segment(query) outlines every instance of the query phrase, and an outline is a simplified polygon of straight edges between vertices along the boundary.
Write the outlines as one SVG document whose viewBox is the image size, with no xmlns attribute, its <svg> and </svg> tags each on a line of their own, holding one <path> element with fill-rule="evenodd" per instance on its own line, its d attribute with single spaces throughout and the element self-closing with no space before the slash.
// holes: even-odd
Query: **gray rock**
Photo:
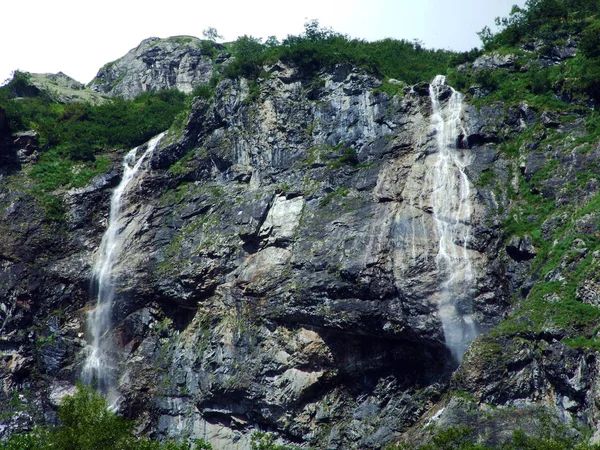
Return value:
<svg viewBox="0 0 600 450">
<path fill-rule="evenodd" d="M 503 55 L 496 53 L 493 53 L 479 56 L 473 63 L 472 68 L 474 71 L 483 69 L 490 70 L 494 70 L 500 68 L 513 68 L 515 61 L 515 55 L 511 54 L 507 54 Z"/>
<path fill-rule="evenodd" d="M 509 256 L 517 262 L 524 261 L 534 258 L 537 254 L 537 251 L 533 245 L 533 241 L 530 235 L 525 235 L 524 237 L 520 237 L 516 236 L 511 237 L 506 246 L 506 250 Z"/>
<path fill-rule="evenodd" d="M 560 124 L 560 120 L 557 113 L 545 111 L 540 115 L 540 120 L 544 126 L 549 127 L 555 128 L 559 126 Z"/>
<path fill-rule="evenodd" d="M 213 64 L 210 58 L 206 56 L 202 46 L 205 41 L 189 36 L 180 36 L 165 39 L 153 38 L 147 39 L 120 59 L 106 65 L 101 69 L 89 86 L 95 92 L 114 97 L 133 98 L 143 92 L 165 89 L 175 89 L 188 94 L 192 92 L 196 86 L 209 82 L 213 72 Z M 219 48 L 223 47 L 218 44 L 213 44 Z"/>
</svg>

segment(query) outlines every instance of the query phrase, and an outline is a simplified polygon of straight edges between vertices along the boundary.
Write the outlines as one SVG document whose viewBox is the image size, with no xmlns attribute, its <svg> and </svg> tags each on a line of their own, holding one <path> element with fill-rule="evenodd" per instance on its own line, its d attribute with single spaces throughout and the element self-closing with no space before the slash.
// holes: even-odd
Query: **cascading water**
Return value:
<svg viewBox="0 0 600 450">
<path fill-rule="evenodd" d="M 113 269 L 121 251 L 122 243 L 121 234 L 123 226 L 121 222 L 121 215 L 122 203 L 128 190 L 137 178 L 144 161 L 154 150 L 165 133 L 163 133 L 149 141 L 145 152 L 136 162 L 137 147 L 127 153 L 123 161 L 123 175 L 120 183 L 112 193 L 108 227 L 102 239 L 93 271 L 93 284 L 97 289 L 96 306 L 88 313 L 87 326 L 88 334 L 91 338 L 91 342 L 88 347 L 88 354 L 84 363 L 82 374 L 83 381 L 87 384 L 95 384 L 97 390 L 107 397 L 109 404 L 115 404 L 119 396 L 114 383 L 114 376 L 115 368 L 110 356 L 112 350 L 110 341 L 106 339 L 106 334 L 110 328 L 110 320 L 111 310 L 115 294 L 115 281 Z"/>
<path fill-rule="evenodd" d="M 429 90 L 432 107 L 431 127 L 435 134 L 437 147 L 437 159 L 433 171 L 432 211 L 439 244 L 436 259 L 436 266 L 442 278 L 438 309 L 443 328 L 446 344 L 457 361 L 461 360 L 464 353 L 472 341 L 478 335 L 477 326 L 472 316 L 471 287 L 474 276 L 468 248 L 471 229 L 471 218 L 472 212 L 470 184 L 464 170 L 470 163 L 470 155 L 458 148 L 459 133 L 464 132 L 461 122 L 462 95 L 446 85 L 444 76 L 439 75 L 431 82 Z M 450 94 L 444 107 L 441 99 L 449 90 Z"/>
</svg>

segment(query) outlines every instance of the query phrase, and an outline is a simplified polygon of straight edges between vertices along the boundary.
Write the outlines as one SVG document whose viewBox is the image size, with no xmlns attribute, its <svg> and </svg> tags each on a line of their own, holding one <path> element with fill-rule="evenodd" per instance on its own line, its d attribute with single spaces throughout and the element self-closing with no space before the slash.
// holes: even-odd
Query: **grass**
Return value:
<svg viewBox="0 0 600 450">
<path fill-rule="evenodd" d="M 69 156 L 62 153 L 60 148 L 53 148 L 42 154 L 37 164 L 31 169 L 30 174 L 36 182 L 37 188 L 44 192 L 49 192 L 62 187 L 68 188 L 85 186 L 94 176 L 106 172 L 110 166 L 111 162 L 109 158 L 105 157 L 99 157 L 90 162 L 73 161 Z"/>
<path fill-rule="evenodd" d="M 382 82 L 382 85 L 374 90 L 374 93 L 386 93 L 390 97 L 399 96 L 404 98 L 405 90 L 407 84 L 403 82 L 399 81 L 391 82 L 391 79 L 386 77 Z"/>
<path fill-rule="evenodd" d="M 576 349 L 590 349 L 597 352 L 600 352 L 600 341 L 595 337 L 591 338 L 587 338 L 582 336 L 579 336 L 575 338 L 567 338 L 562 341 L 569 347 Z"/>
<path fill-rule="evenodd" d="M 339 198 L 343 198 L 347 197 L 349 193 L 349 189 L 345 187 L 339 187 L 339 188 L 327 194 L 321 199 L 319 203 L 319 207 L 324 207 L 330 204 L 334 199 Z"/>
</svg>

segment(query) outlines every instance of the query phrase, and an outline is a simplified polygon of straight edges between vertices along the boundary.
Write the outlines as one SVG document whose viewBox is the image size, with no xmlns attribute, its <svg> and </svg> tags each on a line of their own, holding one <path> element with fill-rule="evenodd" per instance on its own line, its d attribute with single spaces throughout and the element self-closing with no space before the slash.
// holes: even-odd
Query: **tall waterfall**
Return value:
<svg viewBox="0 0 600 450">
<path fill-rule="evenodd" d="M 431 84 L 429 90 L 432 107 L 431 127 L 435 135 L 438 153 L 433 172 L 432 211 L 438 242 L 438 252 L 435 260 L 438 271 L 441 275 L 441 288 L 438 306 L 446 343 L 456 360 L 460 361 L 467 348 L 478 333 L 472 313 L 471 288 L 474 276 L 468 248 L 471 229 L 471 221 L 472 209 L 470 184 L 464 169 L 471 163 L 470 154 L 460 150 L 458 145 L 459 133 L 465 133 L 461 123 L 462 95 L 446 85 L 445 76 L 437 75 Z M 446 103 L 442 106 L 442 99 L 450 92 Z"/>
<path fill-rule="evenodd" d="M 83 381 L 87 384 L 96 384 L 97 390 L 107 397 L 109 404 L 113 404 L 119 398 L 115 386 L 115 367 L 111 355 L 113 350 L 111 343 L 106 337 L 111 325 L 110 320 L 111 310 L 115 295 L 115 278 L 113 268 L 120 254 L 123 242 L 121 236 L 124 226 L 121 220 L 122 203 L 130 187 L 136 181 L 144 160 L 154 151 L 164 133 L 153 138 L 147 145 L 147 149 L 141 157 L 136 161 L 138 147 L 128 152 L 123 159 L 123 175 L 120 183 L 112 193 L 110 206 L 109 223 L 101 242 L 93 271 L 93 285 L 97 290 L 96 304 L 94 308 L 89 311 L 87 321 L 87 330 L 91 340 L 82 373 Z"/>
</svg>

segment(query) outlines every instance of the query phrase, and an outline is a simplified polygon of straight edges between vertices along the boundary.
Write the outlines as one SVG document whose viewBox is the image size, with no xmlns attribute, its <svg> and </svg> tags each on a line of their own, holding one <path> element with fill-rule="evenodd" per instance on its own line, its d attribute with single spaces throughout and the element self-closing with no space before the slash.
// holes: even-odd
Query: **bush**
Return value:
<svg viewBox="0 0 600 450">
<path fill-rule="evenodd" d="M 500 84 L 499 77 L 500 72 L 487 69 L 482 69 L 475 72 L 473 77 L 474 81 L 482 87 L 486 89 L 494 90 L 498 88 Z"/>
<path fill-rule="evenodd" d="M 511 47 L 526 41 L 542 40 L 553 41 L 557 38 L 557 32 L 561 32 L 567 35 L 579 32 L 584 28 L 586 19 L 600 12 L 600 3 L 596 0 L 527 0 L 523 9 L 515 5 L 508 16 L 496 18 L 496 24 L 501 30 L 495 34 L 487 27 L 478 33 L 486 50 L 492 50 L 504 46 Z"/>
<path fill-rule="evenodd" d="M 583 55 L 589 58 L 595 58 L 600 57 L 600 20 L 596 20 L 593 24 L 589 26 L 584 30 L 582 34 L 582 38 L 579 45 L 579 48 Z"/>
<path fill-rule="evenodd" d="M 253 79 L 257 78 L 261 70 L 261 67 L 265 60 L 265 46 L 261 43 L 261 39 L 255 38 L 251 36 L 244 35 L 236 40 L 232 46 L 232 54 L 235 58 L 233 63 L 228 66 L 226 70 L 226 75 L 233 78 L 240 76 Z"/>
<path fill-rule="evenodd" d="M 133 433 L 133 422 L 115 414 L 109 410 L 106 400 L 96 392 L 79 384 L 76 394 L 65 397 L 59 408 L 57 416 L 60 425 L 50 432 L 48 436 L 48 442 L 53 448 L 64 449 L 92 450 L 105 448 L 124 449 L 132 447 Z"/>
<path fill-rule="evenodd" d="M 170 442 L 160 442 L 146 438 L 137 439 L 133 434 L 134 422 L 120 416 L 109 410 L 106 400 L 91 388 L 78 384 L 75 395 L 65 397 L 58 409 L 57 417 L 59 424 L 55 427 L 40 427 L 29 433 L 14 435 L 7 441 L 0 443 L 0 450 L 151 450 L 190 450 L 190 445 L 186 442 L 178 443 Z M 201 439 L 195 442 L 194 450 L 211 450 L 213 446 Z"/>
<path fill-rule="evenodd" d="M 333 67 L 339 64 L 349 64 L 366 70 L 383 78 L 395 78 L 410 84 L 432 79 L 436 74 L 445 73 L 455 53 L 447 51 L 425 49 L 419 42 L 408 42 L 404 40 L 386 39 L 374 42 L 369 42 L 352 38 L 327 28 L 320 27 L 318 21 L 312 20 L 306 23 L 304 33 L 297 35 L 290 35 L 280 43 L 272 37 L 263 44 L 261 40 L 250 36 L 241 36 L 231 47 L 235 61 L 225 69 L 225 76 L 232 78 L 240 76 L 255 79 L 260 75 L 263 64 L 280 60 L 296 66 L 307 78 L 313 78 L 319 72 Z M 464 54 L 463 58 L 472 58 L 477 52 L 473 50 Z"/>
<path fill-rule="evenodd" d="M 300 450 L 300 447 L 296 446 L 292 446 L 279 444 L 275 443 L 275 439 L 274 435 L 270 433 L 260 432 L 254 432 L 251 437 L 251 450 Z"/>
</svg>

